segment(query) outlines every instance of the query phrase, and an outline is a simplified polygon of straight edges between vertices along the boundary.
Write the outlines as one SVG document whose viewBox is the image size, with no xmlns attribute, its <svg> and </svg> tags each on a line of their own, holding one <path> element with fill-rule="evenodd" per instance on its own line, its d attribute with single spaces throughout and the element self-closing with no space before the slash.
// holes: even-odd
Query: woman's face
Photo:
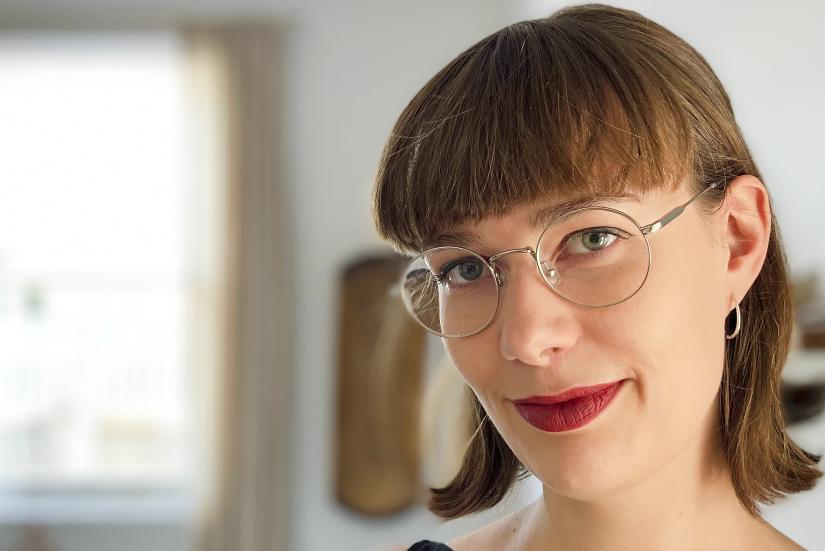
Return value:
<svg viewBox="0 0 825 551">
<path fill-rule="evenodd" d="M 510 254 L 497 261 L 505 279 L 499 310 L 491 325 L 474 336 L 444 340 L 446 349 L 465 380 L 471 386 L 491 420 L 515 454 L 552 492 L 579 499 L 610 495 L 643 480 L 685 449 L 695 438 L 708 435 L 717 419 L 717 394 L 722 374 L 724 342 L 724 318 L 733 305 L 725 286 L 726 250 L 720 246 L 716 221 L 693 202 L 675 221 L 649 236 L 652 259 L 649 275 L 640 291 L 623 303 L 603 308 L 584 308 L 561 299 L 546 286 L 530 254 Z M 610 405 L 585 426 L 562 432 L 547 432 L 530 425 L 519 413 L 512 400 L 541 395 L 555 395 L 574 387 L 610 383 L 625 380 Z M 509 214 L 466 226 L 485 247 L 474 250 L 488 256 L 504 250 L 535 245 L 540 233 L 529 229 L 530 214 L 546 204 L 531 204 L 514 209 Z M 692 196 L 684 185 L 678 192 L 660 191 L 642 195 L 638 201 L 620 199 L 609 205 L 630 214 L 640 225 L 648 224 Z"/>
</svg>

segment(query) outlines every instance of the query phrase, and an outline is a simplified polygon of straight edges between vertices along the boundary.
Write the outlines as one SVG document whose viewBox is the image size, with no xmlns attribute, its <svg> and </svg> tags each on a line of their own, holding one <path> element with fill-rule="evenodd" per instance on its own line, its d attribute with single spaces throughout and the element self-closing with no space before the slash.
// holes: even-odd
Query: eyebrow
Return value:
<svg viewBox="0 0 825 551">
<path fill-rule="evenodd" d="M 606 206 L 611 203 L 619 201 L 640 203 L 640 197 L 636 194 L 624 192 L 618 193 L 602 194 L 574 199 L 539 209 L 531 215 L 528 222 L 531 230 L 537 230 L 542 229 L 550 222 L 554 219 L 580 208 L 602 206 Z"/>
<path fill-rule="evenodd" d="M 617 201 L 640 203 L 640 197 L 634 193 L 620 192 L 586 196 L 565 201 L 549 206 L 540 208 L 530 215 L 528 221 L 529 227 L 533 232 L 543 228 L 554 219 L 580 208 L 604 206 Z M 441 246 L 478 247 L 483 247 L 483 244 L 473 232 L 466 230 L 455 230 L 441 234 L 424 244 L 424 249 Z"/>
</svg>

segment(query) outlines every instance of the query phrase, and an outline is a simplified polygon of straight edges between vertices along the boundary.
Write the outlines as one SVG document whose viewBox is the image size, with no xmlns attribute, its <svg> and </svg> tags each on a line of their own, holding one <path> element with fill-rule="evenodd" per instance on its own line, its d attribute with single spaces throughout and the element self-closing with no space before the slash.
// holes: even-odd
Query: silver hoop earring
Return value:
<svg viewBox="0 0 825 551">
<path fill-rule="evenodd" d="M 725 334 L 726 339 L 731 340 L 735 338 L 739 334 L 741 327 L 742 317 L 740 308 L 738 302 L 735 307 L 736 318 L 736 322 L 735 329 L 731 335 Z"/>
</svg>

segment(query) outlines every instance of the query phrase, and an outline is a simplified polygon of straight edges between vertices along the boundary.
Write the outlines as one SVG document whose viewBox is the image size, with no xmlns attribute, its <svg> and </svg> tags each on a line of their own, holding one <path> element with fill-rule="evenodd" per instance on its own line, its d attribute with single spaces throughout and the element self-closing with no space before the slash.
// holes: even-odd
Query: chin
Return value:
<svg viewBox="0 0 825 551">
<path fill-rule="evenodd" d="M 567 498 L 585 501 L 609 496 L 619 491 L 631 483 L 635 473 L 633 465 L 605 450 L 592 449 L 578 453 L 574 451 L 556 453 L 554 458 L 543 460 L 532 472 L 542 482 L 546 489 Z"/>
<path fill-rule="evenodd" d="M 595 430 L 561 436 L 540 434 L 530 427 L 521 427 L 516 437 L 518 450 L 517 455 L 548 490 L 571 499 L 586 500 L 608 497 L 635 483 L 639 475 L 640 461 L 632 459 L 640 457 L 639 452 L 633 450 L 633 439 L 620 430 Z"/>
<path fill-rule="evenodd" d="M 623 490 L 630 481 L 631 473 L 624 473 L 622 469 L 614 468 L 577 468 L 565 472 L 554 468 L 552 472 L 544 472 L 536 474 L 537 478 L 541 480 L 546 490 L 567 498 L 580 501 L 591 501 L 611 496 Z"/>
</svg>

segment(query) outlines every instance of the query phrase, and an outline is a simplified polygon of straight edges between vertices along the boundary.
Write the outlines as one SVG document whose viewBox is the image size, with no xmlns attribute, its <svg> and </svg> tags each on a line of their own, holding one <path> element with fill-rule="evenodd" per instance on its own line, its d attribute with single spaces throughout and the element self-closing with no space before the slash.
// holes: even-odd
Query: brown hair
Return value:
<svg viewBox="0 0 825 551">
<path fill-rule="evenodd" d="M 459 224 L 506 213 L 515 206 L 550 195 L 558 197 L 647 190 L 668 186 L 674 190 L 688 177 L 693 191 L 749 173 L 762 180 L 734 117 L 729 98 L 710 66 L 698 52 L 670 31 L 633 11 L 590 3 L 561 10 L 546 18 L 516 23 L 490 35 L 457 56 L 417 93 L 398 119 L 382 155 L 374 191 L 374 215 L 378 232 L 399 251 L 416 253 Z M 786 263 L 776 222 L 773 218 L 765 265 L 740 304 L 744 322 L 738 337 L 727 342 L 720 392 L 720 434 L 738 498 L 751 514 L 759 515 L 757 502 L 770 503 L 780 495 L 811 489 L 822 472 L 815 466 L 821 457 L 803 451 L 787 436 L 779 396 L 780 374 L 789 350 L 793 317 Z M 517 480 L 529 474 L 510 450 L 470 390 L 475 430 L 459 473 L 445 488 L 431 488 L 430 511 L 448 519 L 496 505 Z M 700 201 L 709 213 L 725 201 L 725 185 L 704 194 Z"/>
</svg>

